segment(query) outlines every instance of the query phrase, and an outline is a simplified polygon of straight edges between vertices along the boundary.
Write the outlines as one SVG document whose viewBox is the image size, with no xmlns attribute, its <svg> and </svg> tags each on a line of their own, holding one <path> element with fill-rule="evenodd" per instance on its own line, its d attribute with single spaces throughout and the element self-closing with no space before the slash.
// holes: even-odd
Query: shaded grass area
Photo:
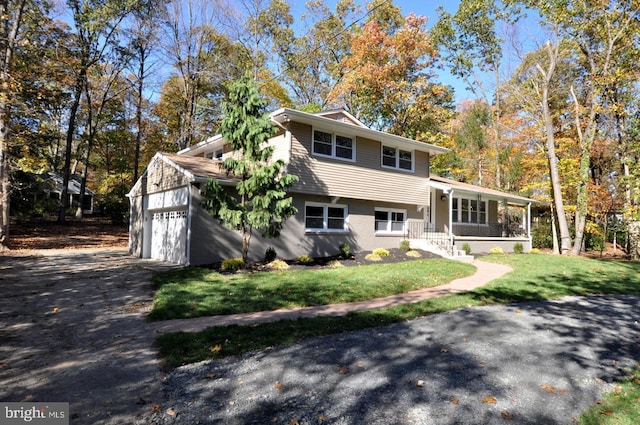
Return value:
<svg viewBox="0 0 640 425">
<path fill-rule="evenodd" d="M 153 278 L 157 288 L 152 311 L 149 316 L 151 320 L 162 320 L 274 310 L 279 309 L 360 301 L 393 295 L 444 284 L 460 277 L 471 275 L 476 268 L 468 264 L 442 259 L 430 259 L 400 262 L 392 264 L 380 264 L 350 267 L 244 273 L 227 275 L 201 268 L 184 268 L 158 274 Z"/>
<path fill-rule="evenodd" d="M 483 260 L 506 264 L 512 267 L 514 271 L 476 290 L 460 294 L 450 295 L 406 305 L 366 312 L 352 313 L 342 317 L 310 318 L 261 324 L 210 328 L 198 333 L 173 333 L 161 335 L 157 340 L 161 355 L 168 368 L 203 360 L 239 354 L 254 350 L 293 343 L 301 339 L 386 325 L 446 311 L 472 306 L 552 299 L 570 295 L 609 294 L 640 294 L 640 263 L 595 260 L 577 257 L 566 257 L 538 254 L 525 255 L 495 255 L 483 257 Z M 361 281 L 369 279 L 369 273 L 361 269 Z"/>
<path fill-rule="evenodd" d="M 578 423 L 582 425 L 636 425 L 640 419 L 640 363 L 637 368 L 625 379 L 617 385 L 615 390 L 605 395 L 604 399 L 599 403 L 594 405 L 586 412 L 580 416 Z"/>
</svg>

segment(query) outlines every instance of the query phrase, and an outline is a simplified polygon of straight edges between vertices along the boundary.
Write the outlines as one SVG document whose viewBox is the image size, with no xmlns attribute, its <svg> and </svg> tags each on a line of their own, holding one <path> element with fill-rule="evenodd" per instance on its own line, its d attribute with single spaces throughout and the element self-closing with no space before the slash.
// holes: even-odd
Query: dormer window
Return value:
<svg viewBox="0 0 640 425">
<path fill-rule="evenodd" d="M 353 161 L 355 159 L 354 150 L 354 140 L 350 137 L 322 131 L 318 130 L 313 130 L 313 137 L 312 150 L 314 155 L 330 157 L 338 159 Z"/>
<path fill-rule="evenodd" d="M 382 166 L 387 168 L 391 168 L 409 171 L 413 171 L 413 152 L 411 151 L 404 150 L 394 147 L 382 145 Z"/>
</svg>

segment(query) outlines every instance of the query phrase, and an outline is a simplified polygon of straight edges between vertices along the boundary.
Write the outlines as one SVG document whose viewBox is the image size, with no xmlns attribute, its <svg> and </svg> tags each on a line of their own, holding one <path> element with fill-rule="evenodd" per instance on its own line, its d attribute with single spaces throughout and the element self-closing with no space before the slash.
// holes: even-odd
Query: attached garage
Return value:
<svg viewBox="0 0 640 425">
<path fill-rule="evenodd" d="M 218 161 L 201 157 L 192 157 L 158 153 L 154 157 L 147 169 L 128 194 L 130 202 L 130 225 L 129 252 L 136 256 L 166 261 L 179 264 L 191 265 L 191 246 L 193 242 L 191 232 L 194 210 L 199 210 L 197 198 L 200 192 L 200 187 L 211 177 L 223 181 L 228 180 L 226 174 L 220 169 Z"/>
</svg>

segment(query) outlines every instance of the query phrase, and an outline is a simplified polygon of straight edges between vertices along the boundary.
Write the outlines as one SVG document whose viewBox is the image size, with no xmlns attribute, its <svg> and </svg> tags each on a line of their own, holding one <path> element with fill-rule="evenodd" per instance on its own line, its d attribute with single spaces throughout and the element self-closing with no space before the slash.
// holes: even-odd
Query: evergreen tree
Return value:
<svg viewBox="0 0 640 425">
<path fill-rule="evenodd" d="M 297 213 L 297 209 L 292 205 L 292 198 L 287 196 L 287 189 L 298 180 L 297 176 L 284 173 L 285 162 L 281 160 L 270 161 L 274 148 L 266 144 L 275 131 L 264 111 L 266 104 L 261 98 L 255 83 L 248 72 L 239 80 L 231 84 L 228 99 L 222 106 L 224 118 L 221 123 L 220 133 L 231 146 L 236 154 L 224 160 L 222 165 L 228 175 L 238 180 L 235 186 L 235 193 L 229 193 L 214 179 L 210 178 L 205 187 L 203 206 L 213 216 L 219 219 L 222 224 L 240 231 L 242 235 L 242 257 L 246 263 L 253 229 L 260 231 L 263 237 L 278 237 L 284 223 L 289 217 Z"/>
</svg>

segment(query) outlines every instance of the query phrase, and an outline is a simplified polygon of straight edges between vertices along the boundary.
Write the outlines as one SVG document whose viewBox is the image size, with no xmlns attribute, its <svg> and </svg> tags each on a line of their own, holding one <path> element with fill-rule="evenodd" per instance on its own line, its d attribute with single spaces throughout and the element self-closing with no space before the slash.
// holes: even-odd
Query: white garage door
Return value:
<svg viewBox="0 0 640 425">
<path fill-rule="evenodd" d="M 151 258 L 182 264 L 186 264 L 187 216 L 187 210 L 172 210 L 174 211 L 157 212 L 152 214 Z"/>
</svg>

